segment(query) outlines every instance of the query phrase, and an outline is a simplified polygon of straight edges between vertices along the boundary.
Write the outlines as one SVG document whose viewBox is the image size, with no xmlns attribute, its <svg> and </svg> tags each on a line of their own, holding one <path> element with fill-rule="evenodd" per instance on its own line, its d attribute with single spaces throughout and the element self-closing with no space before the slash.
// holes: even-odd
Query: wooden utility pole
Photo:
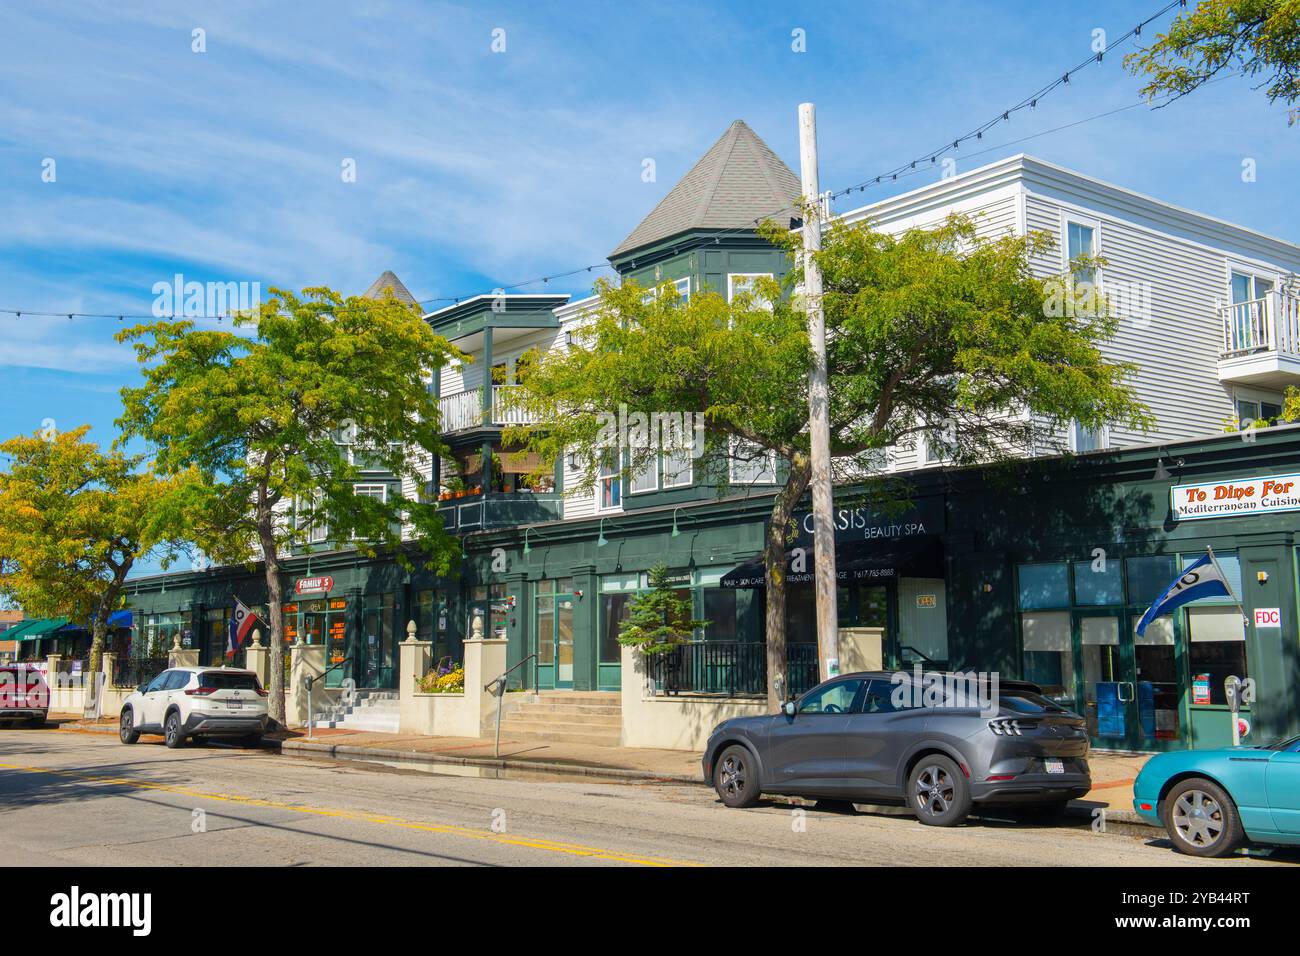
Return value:
<svg viewBox="0 0 1300 956">
<path fill-rule="evenodd" d="M 803 288 L 813 362 L 809 375 L 809 399 L 816 606 L 820 678 L 824 680 L 839 673 L 837 589 L 828 411 L 829 400 L 822 279 L 820 268 L 814 257 L 821 249 L 822 198 L 820 194 L 817 151 L 815 104 L 805 103 L 799 106 L 801 188 L 805 206 L 803 213 Z"/>
</svg>

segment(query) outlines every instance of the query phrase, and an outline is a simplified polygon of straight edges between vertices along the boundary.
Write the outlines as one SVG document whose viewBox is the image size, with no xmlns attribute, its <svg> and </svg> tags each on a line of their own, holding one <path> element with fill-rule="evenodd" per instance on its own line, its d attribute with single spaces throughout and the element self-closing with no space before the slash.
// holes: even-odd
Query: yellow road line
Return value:
<svg viewBox="0 0 1300 956">
<path fill-rule="evenodd" d="M 303 814 L 390 826 L 417 831 L 476 839 L 507 846 L 515 846 L 583 857 L 649 866 L 696 866 L 701 864 L 669 859 L 627 854 L 616 851 L 534 837 L 515 836 L 446 824 L 426 824 L 394 817 L 358 811 L 340 810 L 254 798 L 231 794 L 209 792 L 181 786 L 67 770 L 0 763 L 0 769 L 5 769 L 53 775 L 98 783 L 158 791 L 207 800 L 228 802 L 245 806 L 293 811 Z"/>
</svg>

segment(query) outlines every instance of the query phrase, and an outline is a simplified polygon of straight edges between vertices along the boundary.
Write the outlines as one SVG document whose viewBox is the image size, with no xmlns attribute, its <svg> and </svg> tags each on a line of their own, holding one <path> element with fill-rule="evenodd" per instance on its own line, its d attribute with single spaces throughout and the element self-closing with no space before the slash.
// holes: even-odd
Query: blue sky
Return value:
<svg viewBox="0 0 1300 956">
<path fill-rule="evenodd" d="M 744 118 L 791 166 L 797 166 L 797 103 L 817 102 L 824 188 L 855 184 L 981 122 L 1088 55 L 1095 27 L 1116 37 L 1163 4 L 1159 1 L 1073 5 L 1035 2 L 562 4 L 58 2 L 7 6 L 0 36 L 0 309 L 148 313 L 154 284 L 172 277 L 361 291 L 384 269 L 393 269 L 420 298 L 487 291 L 500 284 L 601 261 L 735 118 Z M 1161 111 L 1138 109 L 957 161 L 961 170 L 1020 150 L 1293 241 L 1300 241 L 1296 179 L 1300 125 L 1288 128 L 1284 110 L 1236 80 L 1218 84 Z M 111 341 L 117 320 L 0 317 L 0 374 L 8 380 L 0 436 L 33 431 L 48 417 L 64 430 L 89 421 L 100 440 L 111 438 L 119 387 L 137 376 L 131 352 Z M 986 139 L 989 148 L 1136 101 L 1138 85 L 1112 56 Z M 1257 160 L 1257 183 L 1240 181 L 1244 157 Z M 356 160 L 357 182 L 342 182 L 343 160 Z M 206 53 L 191 52 L 195 28 L 205 30 Z M 794 29 L 806 31 L 806 53 L 791 50 Z M 641 181 L 645 158 L 655 160 L 657 181 Z M 490 50 L 496 28 L 505 30 L 505 53 Z M 56 160 L 56 181 L 40 178 L 47 157 Z M 583 284 L 568 279 L 548 287 L 584 293 Z"/>
</svg>

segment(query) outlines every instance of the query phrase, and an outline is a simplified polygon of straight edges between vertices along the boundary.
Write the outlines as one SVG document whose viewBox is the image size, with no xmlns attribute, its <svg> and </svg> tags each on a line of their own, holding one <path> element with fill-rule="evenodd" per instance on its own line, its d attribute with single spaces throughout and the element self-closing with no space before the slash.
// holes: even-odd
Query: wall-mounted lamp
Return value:
<svg viewBox="0 0 1300 956">
<path fill-rule="evenodd" d="M 525 538 L 522 553 L 526 555 L 530 554 L 531 548 L 530 549 L 529 539 L 531 528 L 525 528 Z"/>
<path fill-rule="evenodd" d="M 1269 575 L 1267 571 L 1261 570 L 1257 572 L 1257 580 L 1259 584 L 1265 584 L 1269 579 Z"/>
<path fill-rule="evenodd" d="M 596 543 L 598 548 L 605 546 L 608 542 L 603 532 L 603 526 L 606 519 L 601 517 L 599 527 L 599 535 Z"/>
<path fill-rule="evenodd" d="M 991 593 L 993 589 L 992 584 L 986 582 L 982 585 L 982 589 L 984 593 Z"/>
<path fill-rule="evenodd" d="M 565 331 L 564 336 L 564 342 L 567 347 L 572 346 L 573 342 L 573 331 Z"/>
<path fill-rule="evenodd" d="M 681 506 L 673 509 L 672 518 L 672 524 L 671 537 L 676 537 L 680 535 L 680 531 L 677 524 L 677 512 L 681 510 Z"/>
</svg>

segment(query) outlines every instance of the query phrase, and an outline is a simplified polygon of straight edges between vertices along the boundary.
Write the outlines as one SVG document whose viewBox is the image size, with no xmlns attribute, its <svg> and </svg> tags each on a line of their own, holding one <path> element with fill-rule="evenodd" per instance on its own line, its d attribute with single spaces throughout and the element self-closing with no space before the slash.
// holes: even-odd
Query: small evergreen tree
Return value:
<svg viewBox="0 0 1300 956">
<path fill-rule="evenodd" d="M 647 655 L 660 653 L 689 640 L 695 629 L 707 626 L 710 621 L 691 619 L 691 599 L 679 597 L 669 579 L 667 565 L 657 564 L 650 569 L 648 575 L 651 590 L 635 598 L 629 605 L 630 619 L 621 623 L 618 638 L 620 644 L 639 649 Z"/>
</svg>

